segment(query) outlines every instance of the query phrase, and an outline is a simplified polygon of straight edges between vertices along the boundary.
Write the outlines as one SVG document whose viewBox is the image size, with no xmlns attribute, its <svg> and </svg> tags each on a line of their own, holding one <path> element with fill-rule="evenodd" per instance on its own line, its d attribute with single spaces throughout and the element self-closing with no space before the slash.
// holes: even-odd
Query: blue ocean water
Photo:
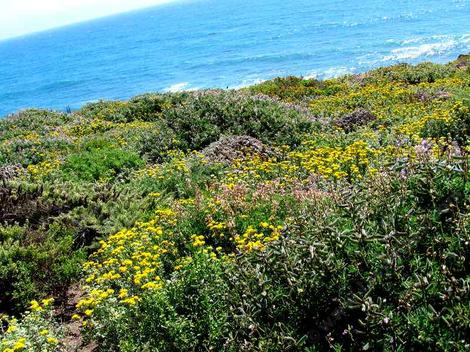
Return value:
<svg viewBox="0 0 470 352">
<path fill-rule="evenodd" d="M 165 5 L 0 42 L 0 117 L 26 107 L 52 108 L 62 110 L 68 107 L 77 108 L 88 102 L 103 99 L 125 99 L 140 93 L 155 91 L 170 91 L 214 87 L 237 87 L 254 83 L 277 76 L 298 75 L 323 78 L 348 73 L 365 71 L 371 68 L 401 62 L 414 63 L 424 61 L 444 62 L 456 58 L 458 54 L 470 52 L 470 0 L 256 0 L 183 0 Z"/>
</svg>

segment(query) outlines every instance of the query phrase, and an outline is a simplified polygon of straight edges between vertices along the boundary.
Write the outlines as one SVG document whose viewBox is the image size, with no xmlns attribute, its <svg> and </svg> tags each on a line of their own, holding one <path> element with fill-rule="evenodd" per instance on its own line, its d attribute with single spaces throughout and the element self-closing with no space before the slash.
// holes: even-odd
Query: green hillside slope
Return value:
<svg viewBox="0 0 470 352">
<path fill-rule="evenodd" d="M 0 335 L 0 352 L 71 350 L 69 326 L 79 324 L 86 342 L 93 341 L 101 351 L 337 351 L 377 350 L 394 351 L 463 351 L 470 348 L 470 70 L 470 57 L 464 56 L 449 64 L 396 65 L 362 74 L 321 81 L 293 77 L 279 78 L 237 91 L 207 91 L 142 95 L 125 102 L 97 102 L 72 113 L 26 110 L 0 121 L 0 309 L 3 331 Z M 71 301 L 70 287 L 79 293 L 77 301 Z"/>
</svg>

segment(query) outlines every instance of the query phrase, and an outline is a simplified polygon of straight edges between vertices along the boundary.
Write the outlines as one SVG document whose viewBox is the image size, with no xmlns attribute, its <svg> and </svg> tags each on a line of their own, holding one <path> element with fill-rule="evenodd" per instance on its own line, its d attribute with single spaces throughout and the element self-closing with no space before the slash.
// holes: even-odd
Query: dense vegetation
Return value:
<svg viewBox="0 0 470 352">
<path fill-rule="evenodd" d="M 0 352 L 70 350 L 67 327 L 70 320 L 82 324 L 82 334 L 104 351 L 287 351 L 424 350 L 463 351 L 470 348 L 470 142 L 470 57 L 464 56 L 446 65 L 426 63 L 414 66 L 404 64 L 325 81 L 308 80 L 294 77 L 280 78 L 238 91 L 208 91 L 143 95 L 126 102 L 97 102 L 72 113 L 26 110 L 0 121 L 0 309 L 3 332 L 0 336 Z M 68 310 L 71 286 L 82 295 L 73 312 Z"/>
</svg>

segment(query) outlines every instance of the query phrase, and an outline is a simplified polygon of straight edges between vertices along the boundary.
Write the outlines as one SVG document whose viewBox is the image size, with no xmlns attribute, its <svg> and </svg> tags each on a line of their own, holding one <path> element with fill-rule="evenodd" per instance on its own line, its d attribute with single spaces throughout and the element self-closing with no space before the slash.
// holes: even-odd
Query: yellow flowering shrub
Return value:
<svg viewBox="0 0 470 352">
<path fill-rule="evenodd" d="M 53 299 L 45 299 L 41 301 L 32 301 L 29 312 L 25 313 L 20 321 L 19 319 L 0 315 L 0 323 L 4 328 L 0 332 L 0 351 L 5 352 L 30 351 L 31 352 L 57 352 L 60 348 L 60 340 L 62 333 L 57 323 L 54 322 L 52 307 Z"/>
<path fill-rule="evenodd" d="M 84 269 L 88 274 L 85 279 L 87 286 L 88 296 L 77 303 L 77 308 L 86 317 L 91 317 L 95 308 L 109 301 L 122 305 L 133 306 L 139 301 L 139 296 L 147 291 L 161 289 L 164 285 L 164 258 L 174 256 L 176 252 L 175 244 L 169 240 L 171 234 L 164 234 L 164 226 L 174 225 L 175 213 L 170 209 L 165 208 L 156 210 L 156 218 L 147 222 L 138 222 L 132 229 L 124 229 L 100 242 L 100 248 L 91 256 L 89 261 L 84 264 Z"/>
<path fill-rule="evenodd" d="M 62 162 L 59 158 L 54 160 L 47 160 L 35 165 L 32 164 L 28 165 L 27 170 L 33 178 L 40 178 L 48 175 L 55 170 L 56 170 L 61 166 Z"/>
</svg>

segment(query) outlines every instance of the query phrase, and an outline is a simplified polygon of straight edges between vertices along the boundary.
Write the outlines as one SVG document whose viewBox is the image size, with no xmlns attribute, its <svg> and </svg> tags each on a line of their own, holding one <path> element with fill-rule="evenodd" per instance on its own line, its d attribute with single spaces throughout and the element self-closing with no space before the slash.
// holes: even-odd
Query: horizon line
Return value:
<svg viewBox="0 0 470 352">
<path fill-rule="evenodd" d="M 92 22 L 99 21 L 110 18 L 117 17 L 129 14 L 145 11 L 150 9 L 172 5 L 179 3 L 192 2 L 197 0 L 165 0 L 165 2 L 124 11 L 120 11 L 106 15 L 76 21 L 61 25 L 45 28 L 38 30 L 21 34 L 10 36 L 4 37 L 0 37 L 0 44 L 5 42 L 17 40 L 36 35 L 43 34 L 48 32 L 52 32 L 70 27 Z"/>
</svg>

